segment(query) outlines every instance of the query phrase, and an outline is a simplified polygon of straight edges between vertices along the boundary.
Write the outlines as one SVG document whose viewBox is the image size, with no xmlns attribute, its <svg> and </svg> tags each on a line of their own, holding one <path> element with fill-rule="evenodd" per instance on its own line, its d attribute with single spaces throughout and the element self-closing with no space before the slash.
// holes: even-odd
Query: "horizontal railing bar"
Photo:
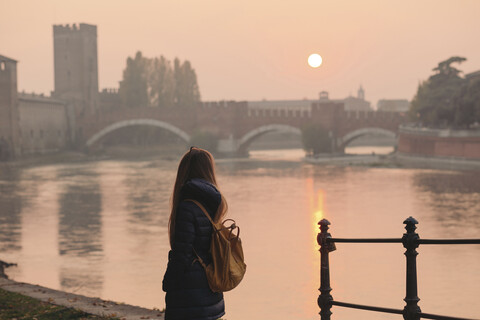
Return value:
<svg viewBox="0 0 480 320">
<path fill-rule="evenodd" d="M 327 242 L 330 243 L 334 242 L 337 243 L 402 243 L 402 238 L 326 238 Z M 415 241 L 419 244 L 480 244 L 480 239 L 419 239 Z"/>
<path fill-rule="evenodd" d="M 344 243 L 401 243 L 403 239 L 399 238 L 327 238 L 327 242 Z"/>
<path fill-rule="evenodd" d="M 420 239 L 416 241 L 420 244 L 480 244 L 480 239 Z"/>
<path fill-rule="evenodd" d="M 331 304 L 334 305 L 342 307 L 358 309 L 366 310 L 371 311 L 387 313 L 398 314 L 403 314 L 403 310 L 397 309 L 378 307 L 363 305 L 348 303 L 336 301 L 331 301 Z"/>
<path fill-rule="evenodd" d="M 349 308 L 359 309 L 377 312 L 397 314 L 403 314 L 403 310 L 390 308 L 378 307 L 363 305 L 348 303 L 337 301 L 331 301 L 332 305 Z M 444 320 L 474 320 L 476 319 L 462 318 L 454 317 L 438 315 L 426 313 L 417 313 L 420 317 L 425 319 Z"/>
<path fill-rule="evenodd" d="M 444 316 L 432 314 L 424 313 L 419 313 L 419 316 L 422 318 L 426 319 L 443 320 L 474 320 L 476 319 L 471 319 L 454 317 Z"/>
</svg>

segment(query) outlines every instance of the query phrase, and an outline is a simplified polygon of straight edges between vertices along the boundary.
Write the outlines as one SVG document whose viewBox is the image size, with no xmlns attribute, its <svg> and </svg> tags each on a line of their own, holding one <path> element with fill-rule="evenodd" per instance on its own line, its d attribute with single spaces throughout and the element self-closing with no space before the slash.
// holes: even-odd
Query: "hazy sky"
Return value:
<svg viewBox="0 0 480 320">
<path fill-rule="evenodd" d="M 329 90 L 331 98 L 342 98 L 355 93 L 361 83 L 365 87 L 367 100 L 373 103 L 382 98 L 412 98 L 420 80 L 426 79 L 438 62 L 456 54 L 469 59 L 459 67 L 466 72 L 480 70 L 480 0 L 399 0 L 252 0 L 235 1 L 221 0 L 28 0 L 0 0 L 0 54 L 18 60 L 19 90 L 49 93 L 53 88 L 53 24 L 91 23 L 98 26 L 99 89 L 118 87 L 127 56 L 132 56 L 138 49 L 148 56 L 163 55 L 170 59 L 177 57 L 190 60 L 196 71 L 203 100 L 261 100 L 317 98 L 320 90 Z M 319 69 L 312 69 L 307 64 L 308 54 L 318 52 L 325 61 Z"/>
</svg>

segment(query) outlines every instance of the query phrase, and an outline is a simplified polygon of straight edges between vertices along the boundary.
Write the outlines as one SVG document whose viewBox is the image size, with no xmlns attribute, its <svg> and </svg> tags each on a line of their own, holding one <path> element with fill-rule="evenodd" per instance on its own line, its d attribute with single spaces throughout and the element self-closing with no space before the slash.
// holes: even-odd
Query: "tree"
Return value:
<svg viewBox="0 0 480 320">
<path fill-rule="evenodd" d="M 412 101 L 411 105 L 410 114 L 413 119 L 420 121 L 424 124 L 436 126 L 440 125 L 449 126 L 453 124 L 456 116 L 456 109 L 454 98 L 465 83 L 465 79 L 459 76 L 461 71 L 451 66 L 452 63 L 460 63 L 466 60 L 464 57 L 452 57 L 439 63 L 437 67 L 432 70 L 437 72 L 426 81 L 420 83 L 416 95 Z"/>
<path fill-rule="evenodd" d="M 149 74 L 150 94 L 149 92 L 150 103 L 152 106 L 161 107 L 171 107 L 174 105 L 175 97 L 175 91 L 174 93 L 175 83 L 174 78 L 172 72 L 173 72 L 171 64 L 163 55 L 158 58 L 154 58 L 151 62 L 151 71 Z"/>
<path fill-rule="evenodd" d="M 311 124 L 302 128 L 302 141 L 304 149 L 308 154 L 315 155 L 321 153 L 328 153 L 332 151 L 332 140 L 328 132 L 319 124 Z"/>
<path fill-rule="evenodd" d="M 480 123 L 480 78 L 478 77 L 470 80 L 466 82 L 458 92 L 454 98 L 454 101 L 456 108 L 454 123 L 457 127 L 465 127 L 467 128 L 471 125 L 475 123 Z"/>
<path fill-rule="evenodd" d="M 196 72 L 193 70 L 189 61 L 185 61 L 183 65 L 177 57 L 174 61 L 174 65 L 175 93 L 175 102 L 177 106 L 186 107 L 191 107 L 195 106 L 200 100 L 200 94 L 197 82 Z"/>
<path fill-rule="evenodd" d="M 438 76 L 458 76 L 461 72 L 461 71 L 451 66 L 452 63 L 459 63 L 459 64 L 467 60 L 465 59 L 467 58 L 455 56 L 439 63 L 437 67 L 433 69 L 433 71 L 437 71 L 437 74 L 433 77 Z"/>
<path fill-rule="evenodd" d="M 148 60 L 144 57 L 140 51 L 135 54 L 135 58 L 128 57 L 127 61 L 127 65 L 123 73 L 123 79 L 120 81 L 119 92 L 120 97 L 124 105 L 131 108 L 138 107 L 143 107 L 149 105 L 148 88 Z"/>
<path fill-rule="evenodd" d="M 143 57 L 141 52 L 137 52 L 134 58 L 128 58 L 126 67 L 123 73 L 123 78 L 120 84 L 119 94 L 124 105 L 130 107 L 142 107 L 146 106 L 157 107 L 171 107 L 175 106 L 186 107 L 193 107 L 197 105 L 200 100 L 200 94 L 196 74 L 189 61 L 182 62 L 177 58 L 175 58 L 173 68 L 170 61 L 163 56 L 152 58 Z"/>
</svg>

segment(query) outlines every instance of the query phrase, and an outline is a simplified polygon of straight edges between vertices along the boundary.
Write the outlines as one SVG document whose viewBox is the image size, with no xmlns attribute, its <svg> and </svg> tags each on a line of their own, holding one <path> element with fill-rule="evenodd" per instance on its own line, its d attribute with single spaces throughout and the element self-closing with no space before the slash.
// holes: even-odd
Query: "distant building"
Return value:
<svg viewBox="0 0 480 320">
<path fill-rule="evenodd" d="M 95 113 L 98 109 L 98 65 L 97 42 L 97 26 L 82 23 L 77 26 L 76 24 L 70 25 L 53 25 L 54 45 L 54 69 L 55 81 L 54 96 L 59 99 L 66 101 L 73 106 L 76 115 L 82 115 L 88 113 Z"/>
<path fill-rule="evenodd" d="M 328 92 L 324 91 L 320 92 L 319 97 L 319 101 L 324 101 L 343 102 L 344 104 L 345 111 L 373 111 L 370 102 L 365 100 L 365 91 L 361 85 L 357 92 L 357 96 L 355 97 L 350 95 L 349 97 L 342 99 L 329 99 Z"/>
<path fill-rule="evenodd" d="M 328 101 L 329 99 L 329 93 L 326 91 L 321 91 L 319 94 L 319 100 L 322 101 Z"/>
<path fill-rule="evenodd" d="M 0 55 L 0 160 L 6 160 L 20 154 L 19 139 L 18 104 L 17 89 L 17 61 L 7 57 Z"/>
<path fill-rule="evenodd" d="M 408 112 L 410 105 L 409 101 L 405 99 L 382 99 L 378 101 L 377 105 L 377 109 L 378 111 L 391 112 Z"/>
<path fill-rule="evenodd" d="M 70 127 L 67 118 L 67 111 L 65 102 L 54 98 L 36 94 L 18 93 L 18 103 L 20 135 L 20 142 L 21 154 L 26 155 L 26 154 L 47 153 L 58 151 L 66 148 L 70 142 Z"/>
<path fill-rule="evenodd" d="M 66 148 L 70 141 L 70 128 L 67 116 L 66 102 L 42 95 L 19 93 L 17 91 L 17 76 L 16 61 L 4 56 L 0 56 L 0 160 L 7 160 L 22 155 L 34 153 L 44 153 L 57 151 Z"/>
<path fill-rule="evenodd" d="M 96 114 L 99 109 L 100 101 L 104 102 L 106 106 L 113 106 L 119 103 L 118 91 L 112 90 L 105 90 L 99 96 L 98 83 L 97 26 L 82 23 L 78 25 L 53 25 L 54 45 L 54 64 L 55 86 L 51 96 L 47 96 L 35 94 L 18 93 L 17 84 L 17 61 L 0 55 L 0 160 L 8 160 L 24 154 L 55 152 L 64 149 L 74 143 L 77 134 L 81 134 L 81 128 L 76 128 L 75 120 L 86 114 Z"/>
<path fill-rule="evenodd" d="M 276 112 L 280 115 L 285 115 L 290 114 L 294 116 L 306 116 L 310 115 L 312 103 L 325 102 L 332 102 L 343 103 L 345 111 L 373 111 L 370 102 L 365 100 L 365 92 L 362 86 L 360 86 L 356 97 L 350 96 L 344 99 L 330 99 L 328 91 L 321 91 L 319 94 L 319 100 L 308 99 L 298 100 L 274 100 L 248 101 L 247 103 L 249 111 L 249 114 L 260 115 L 264 112 Z"/>
<path fill-rule="evenodd" d="M 362 86 L 361 85 L 357 92 L 357 98 L 363 100 L 365 100 L 365 92 Z"/>
<path fill-rule="evenodd" d="M 345 110 L 348 111 L 373 111 L 370 102 L 365 100 L 365 92 L 362 86 L 361 85 L 357 92 L 357 97 L 350 96 L 344 99 L 343 100 L 345 106 Z"/>
</svg>

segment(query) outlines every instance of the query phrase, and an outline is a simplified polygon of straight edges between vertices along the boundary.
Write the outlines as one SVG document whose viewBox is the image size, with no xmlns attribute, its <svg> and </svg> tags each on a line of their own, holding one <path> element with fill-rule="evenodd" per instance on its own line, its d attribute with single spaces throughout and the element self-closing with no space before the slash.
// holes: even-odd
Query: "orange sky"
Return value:
<svg viewBox="0 0 480 320">
<path fill-rule="evenodd" d="M 379 0 L 251 0 L 236 1 L 220 0 L 94 0 L 0 0 L 0 54 L 19 60 L 19 90 L 49 93 L 53 88 L 53 50 L 52 25 L 83 22 L 98 25 L 99 71 L 100 88 L 118 87 L 126 57 L 140 50 L 147 56 L 164 55 L 172 60 L 174 56 L 190 60 L 196 70 L 203 100 L 260 100 L 316 98 L 320 90 L 328 90 L 331 98 L 342 98 L 356 91 L 361 83 L 366 91 L 366 98 L 374 104 L 381 98 L 413 98 L 419 81 L 427 78 L 438 62 L 456 54 L 469 59 L 459 67 L 466 72 L 480 70 L 480 0 L 407 0 L 401 1 Z M 324 58 L 324 64 L 316 70 L 307 66 L 307 56 L 316 51 Z"/>
</svg>

